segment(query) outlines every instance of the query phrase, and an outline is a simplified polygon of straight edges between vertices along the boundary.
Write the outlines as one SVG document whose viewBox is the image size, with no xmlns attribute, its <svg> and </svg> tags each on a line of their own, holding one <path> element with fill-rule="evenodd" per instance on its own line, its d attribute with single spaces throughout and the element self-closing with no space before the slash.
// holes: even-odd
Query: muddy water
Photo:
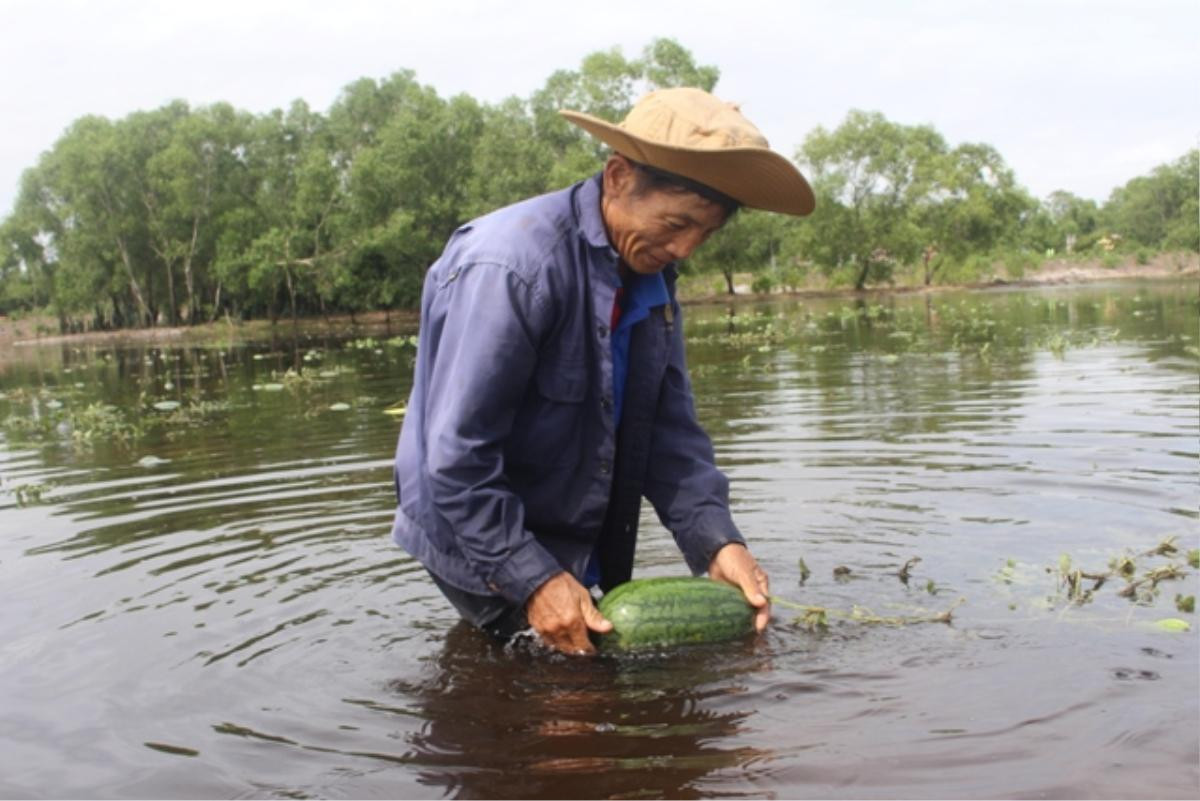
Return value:
<svg viewBox="0 0 1200 801">
<path fill-rule="evenodd" d="M 1111 558 L 1132 553 L 1138 573 L 1184 563 L 1187 549 L 1200 547 L 1197 518 L 1200 406 L 1197 285 L 1192 283 L 1088 288 L 688 309 L 687 330 L 699 411 L 732 482 L 736 517 L 783 598 L 828 608 L 827 627 L 810 627 L 781 606 L 761 639 L 637 658 L 577 660 L 549 657 L 528 646 L 501 648 L 461 625 L 415 564 L 390 544 L 390 457 L 400 423 L 384 410 L 408 394 L 413 350 L 408 331 L 195 348 L 18 348 L 0 360 L 0 797 L 1194 797 L 1200 794 L 1200 698 L 1196 617 L 1174 605 L 1200 586 L 1195 568 L 1132 601 L 1113 578 L 1081 605 L 1067 597 L 1062 570 L 1106 571 Z M 637 574 L 676 575 L 685 570 L 668 534 L 647 517 Z M 955 606 L 951 624 L 873 625 L 855 617 L 927 617 Z M 1190 622 L 1190 633 L 1163 633 L 1152 624 L 1169 616 Z M 1142 556 L 1172 536 L 1180 553 Z M 896 572 L 914 557 L 907 584 Z"/>
</svg>

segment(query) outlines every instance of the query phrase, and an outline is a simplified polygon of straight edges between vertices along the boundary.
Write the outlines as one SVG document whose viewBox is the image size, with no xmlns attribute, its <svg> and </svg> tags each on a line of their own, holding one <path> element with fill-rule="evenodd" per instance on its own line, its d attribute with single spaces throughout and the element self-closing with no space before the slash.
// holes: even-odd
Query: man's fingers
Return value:
<svg viewBox="0 0 1200 801">
<path fill-rule="evenodd" d="M 588 629 L 598 633 L 606 633 L 612 630 L 612 623 L 605 618 L 591 602 L 589 597 L 583 605 L 583 610 L 584 620 Z"/>
<path fill-rule="evenodd" d="M 762 632 L 768 624 L 770 616 L 769 593 L 769 580 L 766 573 L 742 544 L 732 544 L 721 549 L 714 558 L 710 567 L 710 575 L 715 579 L 724 581 L 739 588 L 749 604 L 756 608 L 755 625 L 757 631 Z"/>
<path fill-rule="evenodd" d="M 569 654 L 590 654 L 596 652 L 588 636 L 589 629 L 602 633 L 611 630 L 611 625 L 596 609 L 587 590 L 565 571 L 553 577 L 544 584 L 531 596 L 526 608 L 528 620 L 545 644 L 554 649 Z"/>
</svg>

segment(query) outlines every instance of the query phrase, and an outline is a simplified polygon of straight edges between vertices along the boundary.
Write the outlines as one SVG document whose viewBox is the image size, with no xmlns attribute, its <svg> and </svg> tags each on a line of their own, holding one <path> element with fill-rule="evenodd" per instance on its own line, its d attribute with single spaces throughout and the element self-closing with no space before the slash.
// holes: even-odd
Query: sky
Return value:
<svg viewBox="0 0 1200 801">
<path fill-rule="evenodd" d="M 485 102 L 531 95 L 554 70 L 577 68 L 585 54 L 614 47 L 633 58 L 654 38 L 670 37 L 691 51 L 697 62 L 721 69 L 716 95 L 738 103 L 779 152 L 791 157 L 812 128 L 836 129 L 851 109 L 877 111 L 898 124 L 930 124 L 953 145 L 980 141 L 996 148 L 1024 187 L 1040 198 L 1059 188 L 1102 202 L 1114 188 L 1200 145 L 1200 0 L 931 0 L 927 2 L 767 0 L 646 0 L 591 3 L 568 0 L 376 0 L 191 0 L 0 0 L 0 218 L 13 208 L 22 171 L 36 163 L 73 120 L 90 113 L 115 118 L 182 98 L 194 106 L 223 101 L 259 114 L 300 99 L 325 112 L 343 87 L 362 77 L 381 78 L 406 68 L 444 97 L 463 92 Z"/>
</svg>

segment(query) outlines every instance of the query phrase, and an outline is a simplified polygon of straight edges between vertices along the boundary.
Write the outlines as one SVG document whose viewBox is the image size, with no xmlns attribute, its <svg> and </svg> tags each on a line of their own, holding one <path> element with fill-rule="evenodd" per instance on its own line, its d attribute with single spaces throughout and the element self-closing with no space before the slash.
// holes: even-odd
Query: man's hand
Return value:
<svg viewBox="0 0 1200 801">
<path fill-rule="evenodd" d="M 596 651 L 588 636 L 588 630 L 603 634 L 612 630 L 612 624 L 604 618 L 596 608 L 587 590 L 568 572 L 557 574 L 537 588 L 526 603 L 526 615 L 529 623 L 547 645 L 568 654 L 591 654 Z"/>
<path fill-rule="evenodd" d="M 721 548 L 713 558 L 709 567 L 709 574 L 712 579 L 725 582 L 739 588 L 745 596 L 748 602 L 758 610 L 755 620 L 755 627 L 758 632 L 763 631 L 768 622 L 770 614 L 768 597 L 769 593 L 769 579 L 745 546 L 739 543 L 729 543 Z"/>
</svg>

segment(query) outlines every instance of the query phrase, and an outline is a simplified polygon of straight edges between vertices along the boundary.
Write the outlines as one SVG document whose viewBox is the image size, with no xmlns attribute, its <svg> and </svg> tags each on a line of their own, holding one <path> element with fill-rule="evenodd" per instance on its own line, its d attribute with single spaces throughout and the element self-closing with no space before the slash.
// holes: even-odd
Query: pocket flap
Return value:
<svg viewBox="0 0 1200 801">
<path fill-rule="evenodd" d="M 546 361 L 538 366 L 536 374 L 537 387 L 542 396 L 550 400 L 563 403 L 579 403 L 585 398 L 587 386 L 587 373 L 585 365 L 566 363 L 555 361 Z"/>
</svg>

